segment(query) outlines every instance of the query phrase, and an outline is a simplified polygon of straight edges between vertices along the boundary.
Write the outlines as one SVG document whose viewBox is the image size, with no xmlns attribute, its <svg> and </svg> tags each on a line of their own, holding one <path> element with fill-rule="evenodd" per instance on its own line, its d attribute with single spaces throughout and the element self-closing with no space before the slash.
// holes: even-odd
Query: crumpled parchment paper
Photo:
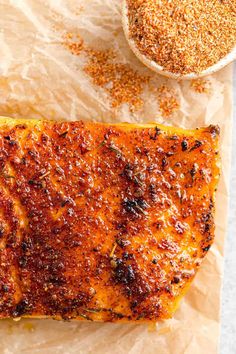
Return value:
<svg viewBox="0 0 236 354">
<path fill-rule="evenodd" d="M 121 25 L 121 0 L 0 0 L 0 115 L 29 118 L 66 119 L 70 120 L 83 119 L 112 122 L 118 121 L 141 122 L 158 121 L 156 122 L 190 128 L 212 124 L 219 124 L 221 128 L 222 174 L 217 198 L 216 229 L 216 241 L 205 260 L 187 295 L 183 300 L 174 318 L 158 324 L 155 331 L 144 325 L 97 323 L 66 323 L 49 320 L 23 320 L 16 322 L 5 320 L 0 322 L 1 354 L 22 353 L 38 353 L 43 354 L 70 353 L 157 354 L 197 354 L 202 353 L 213 354 L 217 353 L 219 334 L 220 293 L 222 278 L 223 248 L 227 222 L 227 211 L 231 141 L 232 95 L 232 71 L 230 66 L 208 78 L 203 84 L 208 88 L 200 93 L 194 83 L 172 81 L 156 75 L 139 63 L 130 50 L 125 40 Z M 69 32 L 78 42 L 82 37 L 87 47 L 97 50 L 112 49 L 116 54 L 115 62 L 127 66 L 136 73 L 150 77 L 149 82 L 143 84 L 139 97 L 142 102 L 139 108 L 132 110 L 127 102 L 112 108 L 111 89 L 116 82 L 109 80 L 101 88 L 84 69 L 88 63 L 88 56 L 82 52 L 75 56 L 62 39 L 70 38 Z M 157 91 L 163 84 L 169 90 L 163 101 Z M 173 95 L 179 104 L 173 104 Z M 163 105 L 170 109 L 167 115 Z"/>
</svg>

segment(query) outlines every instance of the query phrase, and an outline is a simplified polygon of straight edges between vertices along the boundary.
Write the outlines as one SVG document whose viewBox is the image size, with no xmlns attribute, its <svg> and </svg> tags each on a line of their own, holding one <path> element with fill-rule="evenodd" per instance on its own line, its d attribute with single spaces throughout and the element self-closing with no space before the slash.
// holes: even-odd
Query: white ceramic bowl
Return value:
<svg viewBox="0 0 236 354">
<path fill-rule="evenodd" d="M 145 65 L 157 73 L 169 78 L 181 80 L 183 79 L 190 80 L 209 75 L 218 71 L 236 59 L 236 47 L 223 58 L 214 65 L 199 73 L 179 74 L 173 73 L 166 70 L 161 66 L 156 63 L 156 62 L 149 59 L 144 55 L 140 52 L 134 40 L 129 36 L 129 31 L 128 9 L 126 0 L 123 0 L 122 11 L 122 20 L 124 32 L 129 45 L 131 49 L 139 60 Z"/>
</svg>

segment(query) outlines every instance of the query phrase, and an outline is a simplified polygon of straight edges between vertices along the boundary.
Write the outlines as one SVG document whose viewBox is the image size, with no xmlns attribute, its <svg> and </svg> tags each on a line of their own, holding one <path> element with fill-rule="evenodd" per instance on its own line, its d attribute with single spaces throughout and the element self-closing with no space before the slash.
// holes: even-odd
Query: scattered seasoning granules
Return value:
<svg viewBox="0 0 236 354">
<path fill-rule="evenodd" d="M 169 117 L 176 111 L 180 108 L 180 105 L 176 97 L 176 94 L 174 90 L 170 88 L 165 85 L 161 85 L 157 90 L 157 94 L 159 105 L 160 110 L 162 114 L 162 116 L 166 118 Z"/>
<path fill-rule="evenodd" d="M 200 94 L 203 93 L 209 93 L 210 89 L 210 82 L 207 80 L 200 78 L 201 79 L 192 80 L 191 83 L 191 89 L 192 87 L 194 91 Z"/>
<path fill-rule="evenodd" d="M 62 44 L 74 55 L 79 55 L 83 52 L 87 57 L 88 61 L 83 70 L 92 78 L 94 84 L 104 89 L 109 95 L 111 99 L 111 104 L 114 108 L 126 103 L 129 105 L 130 111 L 135 111 L 141 108 L 144 102 L 141 97 L 145 84 L 151 79 L 147 76 L 145 76 L 132 69 L 130 65 L 117 62 L 115 51 L 107 50 L 102 51 L 93 49 L 85 45 L 83 39 L 78 35 L 74 36 L 72 33 L 68 33 L 63 36 L 63 40 Z"/>
<path fill-rule="evenodd" d="M 142 94 L 144 86 L 149 80 L 149 76 L 144 76 L 132 69 L 130 65 L 116 62 L 116 56 L 114 52 L 109 50 L 105 51 L 99 51 L 91 49 L 87 49 L 86 52 L 90 60 L 83 70 L 93 79 L 94 84 L 104 88 L 111 98 L 112 102 L 112 107 L 118 107 L 125 103 L 129 105 L 131 112 L 140 109 L 143 105 L 143 101 L 140 95 Z"/>
<path fill-rule="evenodd" d="M 201 72 L 216 63 L 228 53 L 236 44 L 236 11 L 235 0 L 131 0 L 127 0 L 130 36 L 134 39 L 139 50 L 143 54 L 156 62 L 167 70 L 174 73 L 185 74 L 193 72 Z"/>
<path fill-rule="evenodd" d="M 80 55 L 80 54 L 84 48 L 84 42 L 82 38 L 77 34 L 76 36 L 71 33 L 67 33 L 63 36 L 63 41 L 62 43 L 72 54 L 76 55 Z"/>
</svg>

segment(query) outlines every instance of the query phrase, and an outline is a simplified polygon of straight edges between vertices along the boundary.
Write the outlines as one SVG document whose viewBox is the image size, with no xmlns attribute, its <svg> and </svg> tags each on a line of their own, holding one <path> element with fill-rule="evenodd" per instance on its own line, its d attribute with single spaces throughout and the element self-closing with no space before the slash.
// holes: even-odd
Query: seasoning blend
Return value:
<svg viewBox="0 0 236 354">
<path fill-rule="evenodd" d="M 236 5 L 235 0 L 134 0 L 124 0 L 123 21 L 125 33 L 131 47 L 135 53 L 145 64 L 167 76 L 183 78 L 194 78 L 212 73 L 226 65 L 236 57 Z"/>
</svg>

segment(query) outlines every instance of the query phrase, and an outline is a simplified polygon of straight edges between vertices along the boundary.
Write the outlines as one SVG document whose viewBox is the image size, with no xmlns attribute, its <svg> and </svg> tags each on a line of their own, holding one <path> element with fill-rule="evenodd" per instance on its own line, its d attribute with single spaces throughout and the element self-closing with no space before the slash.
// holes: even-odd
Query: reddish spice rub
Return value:
<svg viewBox="0 0 236 354">
<path fill-rule="evenodd" d="M 137 47 L 142 54 L 161 65 L 164 69 L 173 73 L 182 74 L 187 74 L 193 72 L 201 72 L 215 64 L 232 50 L 236 44 L 236 13 L 235 0 L 149 0 L 127 0 L 129 31 L 130 36 L 135 42 Z"/>
<path fill-rule="evenodd" d="M 176 309 L 180 298 L 184 295 L 214 239 L 214 197 L 219 175 L 218 139 L 220 130 L 213 126 L 193 131 L 150 124 L 145 126 L 123 124 L 113 125 L 78 122 L 59 122 L 1 119 L 0 128 L 0 318 L 28 316 L 45 316 L 60 319 L 81 319 L 107 321 L 153 321 L 171 317 Z"/>
</svg>

